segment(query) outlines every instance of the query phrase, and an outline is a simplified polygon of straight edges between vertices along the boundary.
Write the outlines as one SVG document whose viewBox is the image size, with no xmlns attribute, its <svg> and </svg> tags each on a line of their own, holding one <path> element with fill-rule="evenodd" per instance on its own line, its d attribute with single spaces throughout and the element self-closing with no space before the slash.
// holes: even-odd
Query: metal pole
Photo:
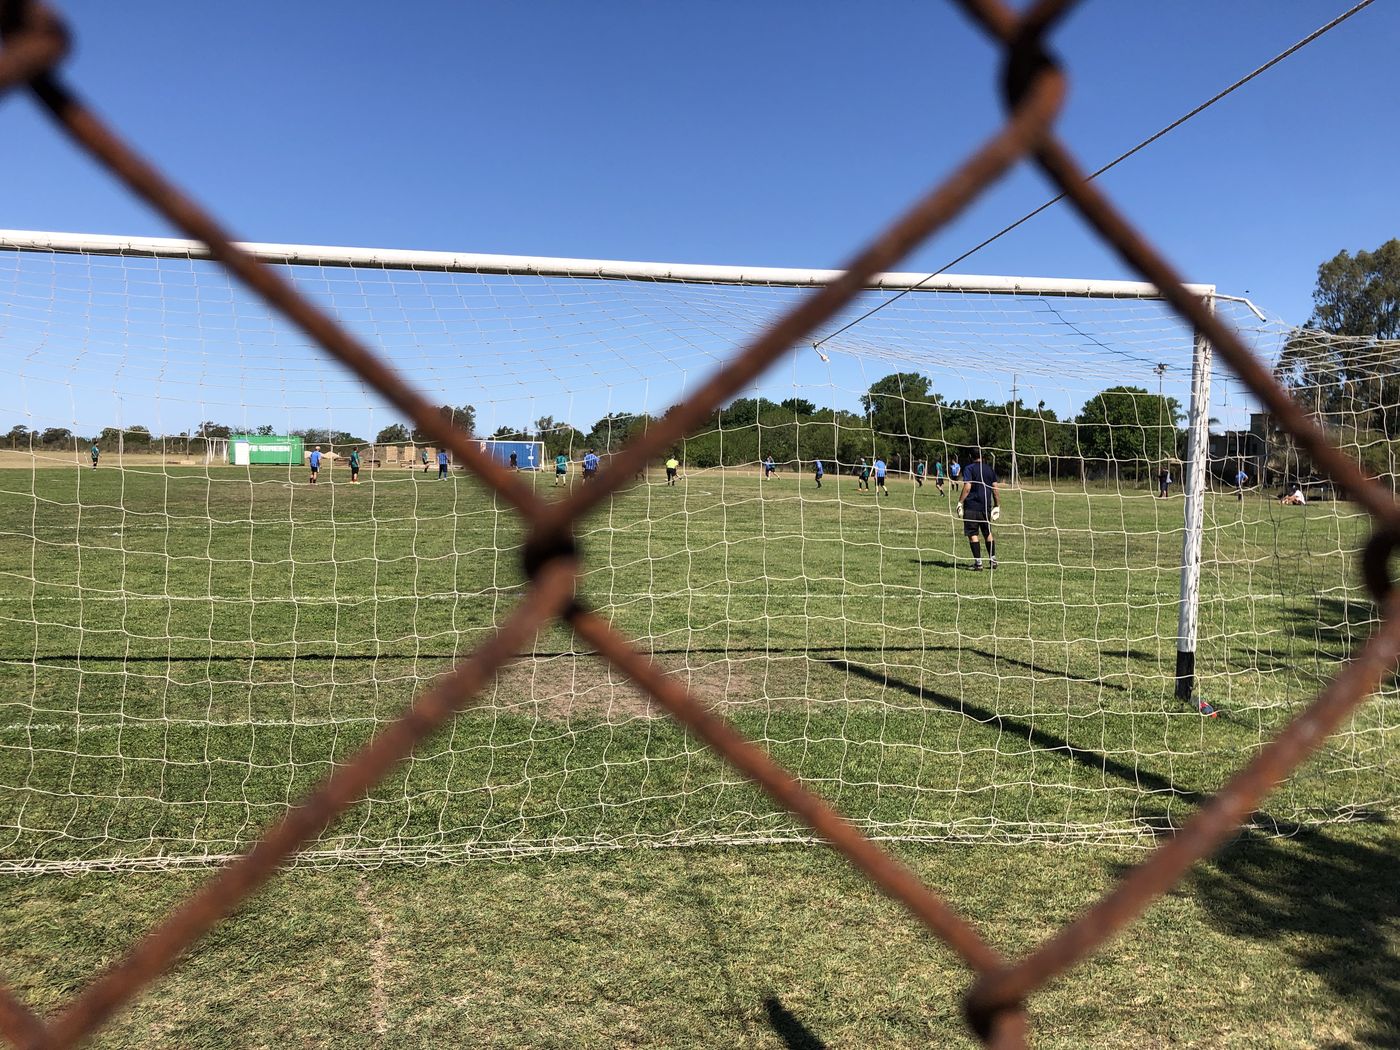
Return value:
<svg viewBox="0 0 1400 1050">
<path fill-rule="evenodd" d="M 1010 447 L 1010 485 L 1015 488 L 1018 483 L 1018 473 L 1016 445 L 1017 413 L 1018 409 L 1017 398 L 1017 375 L 1013 373 L 1013 381 L 1011 389 Z"/>
<path fill-rule="evenodd" d="M 1205 494 L 1207 466 L 1211 360 L 1212 347 L 1198 331 L 1194 334 L 1185 485 L 1184 533 L 1178 626 L 1175 693 L 1177 699 L 1190 702 L 1194 693 Z M 1213 298 L 1207 302 L 1213 307 Z"/>
</svg>

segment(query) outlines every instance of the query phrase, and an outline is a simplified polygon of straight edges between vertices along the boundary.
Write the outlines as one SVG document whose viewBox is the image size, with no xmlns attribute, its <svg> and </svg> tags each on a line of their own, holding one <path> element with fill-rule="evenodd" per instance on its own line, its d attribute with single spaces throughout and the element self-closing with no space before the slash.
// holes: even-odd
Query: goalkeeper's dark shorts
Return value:
<svg viewBox="0 0 1400 1050">
<path fill-rule="evenodd" d="M 963 526 L 965 536 L 970 537 L 980 533 L 984 536 L 990 535 L 990 524 L 987 508 L 978 504 L 963 503 Z"/>
</svg>

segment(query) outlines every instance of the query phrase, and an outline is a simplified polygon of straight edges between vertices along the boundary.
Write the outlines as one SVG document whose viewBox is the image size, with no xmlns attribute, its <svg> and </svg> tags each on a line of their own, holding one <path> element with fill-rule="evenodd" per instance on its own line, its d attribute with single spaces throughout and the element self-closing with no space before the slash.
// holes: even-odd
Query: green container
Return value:
<svg viewBox="0 0 1400 1050">
<path fill-rule="evenodd" d="M 301 465 L 304 461 L 304 445 L 302 437 L 292 436 L 234 434 L 228 440 L 228 462 L 237 465 Z"/>
</svg>

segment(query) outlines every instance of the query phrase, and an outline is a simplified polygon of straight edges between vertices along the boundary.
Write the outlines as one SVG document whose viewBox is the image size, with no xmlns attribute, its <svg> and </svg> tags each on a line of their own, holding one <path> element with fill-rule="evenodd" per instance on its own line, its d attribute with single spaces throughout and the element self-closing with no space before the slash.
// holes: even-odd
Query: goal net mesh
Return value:
<svg viewBox="0 0 1400 1050">
<path fill-rule="evenodd" d="M 1309 699 L 1378 620 L 1354 569 L 1368 519 L 1314 476 L 1310 464 L 1228 374 L 1214 374 L 1196 661 L 1199 694 L 1223 714 L 1210 720 L 1174 697 L 1192 333 L 1153 299 L 870 290 L 827 330 L 884 307 L 815 349 L 805 344 L 674 450 L 676 478 L 659 462 L 581 525 L 582 597 L 876 839 L 1145 844 L 1176 825 Z M 413 433 L 371 388 L 342 371 L 211 261 L 5 250 L 0 264 L 0 734 L 0 872 L 208 864 L 236 853 L 490 631 L 522 593 L 521 526 L 513 511 Z M 297 864 L 408 862 L 616 847 L 809 841 L 809 831 L 647 704 L 641 693 L 558 627 L 544 631 L 473 707 L 381 783 Z M 807 289 L 769 285 L 502 275 L 299 262 L 283 273 L 478 437 L 543 452 L 543 468 L 524 475 L 540 490 L 578 484 L 586 453 L 608 458 Z M 1400 387 L 1393 348 L 1351 344 L 1288 328 L 1222 299 L 1218 304 L 1368 470 L 1393 476 Z M 1397 696 L 1385 689 L 1253 818 L 1270 831 L 1384 812 L 1396 795 Z M 996 569 L 974 573 L 951 474 L 977 447 L 1002 481 Z M 314 486 L 305 459 L 319 446 L 324 459 Z M 1297 482 L 1304 506 L 1276 501 Z"/>
</svg>

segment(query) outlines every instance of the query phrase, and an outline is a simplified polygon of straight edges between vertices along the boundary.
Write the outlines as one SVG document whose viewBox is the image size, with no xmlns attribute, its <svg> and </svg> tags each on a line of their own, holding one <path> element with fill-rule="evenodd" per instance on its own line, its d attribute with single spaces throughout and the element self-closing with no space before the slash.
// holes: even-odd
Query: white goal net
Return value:
<svg viewBox="0 0 1400 1050">
<path fill-rule="evenodd" d="M 892 275 L 680 445 L 580 526 L 584 597 L 700 696 L 877 839 L 1146 843 L 1179 823 L 1305 703 L 1377 621 L 1352 564 L 1369 520 L 1329 486 L 1231 377 L 1215 369 L 1190 442 L 1194 335 L 1140 284 L 941 277 L 905 294 L 913 279 Z M 162 867 L 212 862 L 248 848 L 263 829 L 490 631 L 522 593 L 520 521 L 479 483 L 191 245 L 10 233 L 0 239 L 0 872 Z M 586 457 L 608 460 L 823 274 L 264 246 L 284 274 L 546 495 L 580 483 Z M 298 861 L 305 864 L 407 862 L 629 846 L 809 841 L 810 832 L 676 727 L 562 628 L 550 628 L 497 679 L 480 704 L 432 739 Z M 1385 349 L 1336 347 L 1218 295 L 1214 308 L 1234 322 L 1369 470 L 1393 476 L 1400 376 Z M 1393 803 L 1400 706 L 1387 688 L 1266 804 L 1254 823 L 1272 829 L 1380 814 Z M 954 508 L 975 452 L 998 475 L 1001 515 L 976 553 Z M 1193 689 L 1178 697 L 1184 592 L 1192 620 Z M 1183 586 L 1183 554 L 1195 537 L 1200 573 Z"/>
</svg>

